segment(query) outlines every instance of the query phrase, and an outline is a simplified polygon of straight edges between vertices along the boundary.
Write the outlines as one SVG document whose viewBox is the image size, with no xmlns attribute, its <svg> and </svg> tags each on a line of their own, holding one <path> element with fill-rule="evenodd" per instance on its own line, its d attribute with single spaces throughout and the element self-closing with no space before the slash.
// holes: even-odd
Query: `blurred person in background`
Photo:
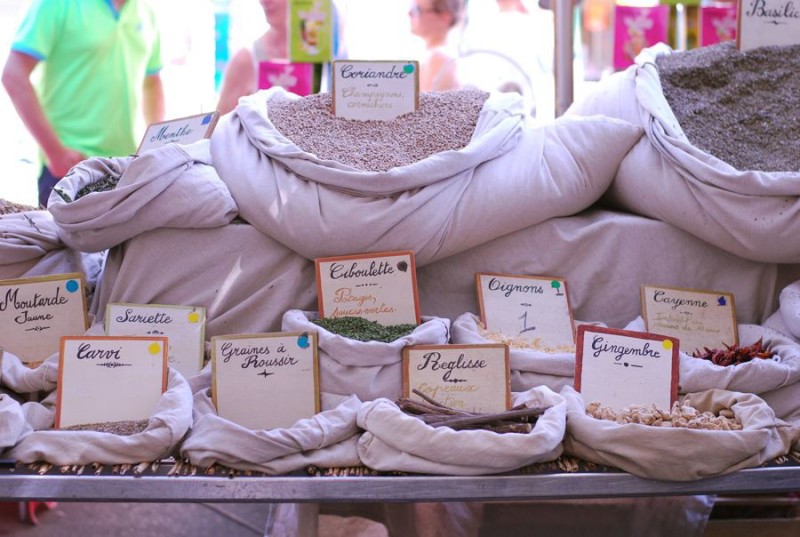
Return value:
<svg viewBox="0 0 800 537">
<path fill-rule="evenodd" d="M 141 108 L 147 125 L 164 119 L 164 92 L 159 72 L 162 66 L 160 54 L 160 37 L 154 14 L 144 1 L 135 0 L 33 0 L 17 32 L 2 73 L 2 82 L 17 112 L 39 146 L 43 159 L 42 170 L 38 180 L 39 204 L 45 208 L 53 186 L 75 165 L 90 156 L 122 156 L 134 153 L 138 145 L 135 135 L 137 110 Z M 32 74 L 41 63 L 41 76 L 34 85 Z"/>
<path fill-rule="evenodd" d="M 409 14 L 412 33 L 424 41 L 426 49 L 426 56 L 420 63 L 419 91 L 443 91 L 461 87 L 458 75 L 458 49 L 455 42 L 455 35 L 464 15 L 465 7 L 465 0 L 415 0 L 410 7 Z"/>
</svg>

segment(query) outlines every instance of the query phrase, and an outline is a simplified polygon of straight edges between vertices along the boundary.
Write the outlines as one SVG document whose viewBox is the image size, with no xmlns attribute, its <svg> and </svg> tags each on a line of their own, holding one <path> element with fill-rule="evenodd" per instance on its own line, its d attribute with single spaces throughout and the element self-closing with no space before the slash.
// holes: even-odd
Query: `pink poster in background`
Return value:
<svg viewBox="0 0 800 537">
<path fill-rule="evenodd" d="M 288 91 L 300 96 L 306 96 L 312 93 L 314 70 L 314 64 L 308 63 L 266 62 L 259 62 L 259 76 L 258 89 L 267 89 L 276 86 L 282 87 Z"/>
<path fill-rule="evenodd" d="M 700 46 L 706 46 L 736 39 L 736 35 L 737 21 L 736 22 L 737 8 L 735 3 L 729 6 L 700 6 L 699 26 L 700 28 L 699 36 Z"/>
<path fill-rule="evenodd" d="M 615 6 L 614 49 L 614 70 L 621 70 L 633 64 L 635 58 L 642 50 L 659 42 L 669 43 L 668 39 L 670 6 L 665 5 L 650 7 Z"/>
</svg>

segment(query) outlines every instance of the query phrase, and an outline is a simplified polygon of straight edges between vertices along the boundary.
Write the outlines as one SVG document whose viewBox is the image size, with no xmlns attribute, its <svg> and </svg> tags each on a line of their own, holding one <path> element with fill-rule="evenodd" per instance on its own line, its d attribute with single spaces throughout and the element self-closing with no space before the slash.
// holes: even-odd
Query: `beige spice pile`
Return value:
<svg viewBox="0 0 800 537">
<path fill-rule="evenodd" d="M 16 203 L 8 201 L 4 199 L 0 198 L 0 215 L 11 214 L 36 210 L 38 208 L 30 206 Z"/>
<path fill-rule="evenodd" d="M 330 93 L 320 93 L 293 100 L 275 100 L 268 102 L 268 117 L 275 127 L 301 149 L 322 159 L 335 161 L 365 171 L 377 172 L 411 164 L 437 153 L 464 148 L 471 140 L 481 110 L 489 94 L 480 90 L 465 89 L 445 92 L 420 92 L 419 109 L 390 121 L 364 121 L 344 119 L 332 114 Z"/>
<path fill-rule="evenodd" d="M 731 41 L 727 43 L 659 56 L 656 62 L 665 97 L 687 137 L 692 144 L 740 170 L 755 170 L 769 172 L 800 172 L 800 45 L 765 47 L 739 52 Z"/>
</svg>

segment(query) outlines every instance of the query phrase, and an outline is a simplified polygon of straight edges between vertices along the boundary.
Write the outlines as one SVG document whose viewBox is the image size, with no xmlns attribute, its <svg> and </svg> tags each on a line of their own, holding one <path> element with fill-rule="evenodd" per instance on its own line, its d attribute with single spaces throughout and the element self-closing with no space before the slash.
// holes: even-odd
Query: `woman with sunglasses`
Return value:
<svg viewBox="0 0 800 537">
<path fill-rule="evenodd" d="M 420 62 L 420 91 L 443 91 L 460 87 L 458 79 L 456 65 L 457 53 L 456 47 L 452 40 L 452 32 L 462 20 L 465 7 L 465 0 L 416 0 L 411 6 L 409 13 L 412 33 L 422 39 L 425 43 L 427 55 Z"/>
</svg>

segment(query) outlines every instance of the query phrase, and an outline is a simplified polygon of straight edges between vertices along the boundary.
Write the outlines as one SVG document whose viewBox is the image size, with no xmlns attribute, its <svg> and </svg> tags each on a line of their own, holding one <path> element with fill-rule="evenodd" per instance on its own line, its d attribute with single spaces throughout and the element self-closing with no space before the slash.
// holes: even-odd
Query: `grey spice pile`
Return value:
<svg viewBox="0 0 800 537">
<path fill-rule="evenodd" d="M 789 172 L 800 171 L 800 45 L 776 47 L 765 47 L 739 52 L 732 42 L 660 56 L 656 60 L 664 95 L 690 142 L 699 148 L 740 170 L 755 170 L 769 172 Z"/>
<path fill-rule="evenodd" d="M 436 153 L 464 148 L 471 139 L 481 110 L 488 96 L 486 92 L 475 90 L 459 90 L 447 92 L 426 92 L 420 94 L 418 110 L 389 121 L 365 121 L 344 119 L 333 115 L 331 108 L 331 94 L 321 93 L 293 100 L 273 100 L 268 103 L 268 117 L 275 127 L 301 149 L 322 159 L 335 161 L 365 171 L 379 172 L 414 163 Z"/>
</svg>

